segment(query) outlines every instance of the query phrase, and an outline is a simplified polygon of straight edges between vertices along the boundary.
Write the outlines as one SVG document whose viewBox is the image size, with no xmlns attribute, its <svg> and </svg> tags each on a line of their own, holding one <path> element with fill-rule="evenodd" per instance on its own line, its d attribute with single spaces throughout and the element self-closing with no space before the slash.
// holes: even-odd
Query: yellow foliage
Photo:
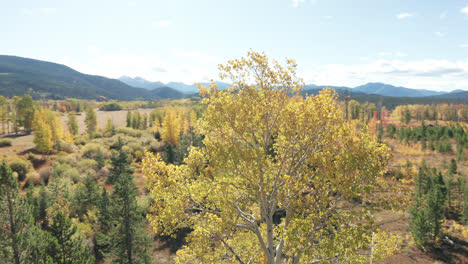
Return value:
<svg viewBox="0 0 468 264">
<path fill-rule="evenodd" d="M 177 116 L 177 114 L 173 111 L 168 111 L 164 117 L 163 123 L 162 126 L 162 132 L 161 137 L 162 139 L 167 141 L 174 145 L 176 145 L 178 142 L 179 137 L 181 129 L 181 125 L 180 120 Z"/>
<path fill-rule="evenodd" d="M 357 210 L 351 206 L 343 207 L 343 203 L 370 194 L 375 181 L 381 176 L 390 157 L 389 148 L 376 142 L 368 133 L 359 131 L 343 119 L 343 114 L 337 102 L 335 92 L 327 88 L 318 95 L 305 98 L 298 96 L 291 98 L 292 93 L 300 93 L 303 81 L 296 77 L 296 63 L 288 59 L 285 67 L 275 61 L 270 62 L 264 54 L 249 51 L 248 56 L 219 66 L 221 78 L 229 78 L 233 85 L 225 90 L 220 91 L 214 83 L 208 87 L 199 87 L 207 108 L 198 124 L 204 137 L 204 148 L 192 148 L 182 165 L 167 164 L 147 151 L 142 168 L 151 197 L 157 197 L 152 203 L 147 216 L 156 233 L 169 235 L 183 227 L 190 227 L 193 231 L 187 238 L 187 245 L 177 252 L 176 263 L 208 263 L 233 262 L 237 259 L 252 263 L 263 263 L 263 255 L 269 264 L 286 262 L 309 263 L 318 259 L 332 258 L 338 263 L 353 263 L 361 258 L 361 250 L 370 246 L 372 229 L 366 223 L 370 223 L 368 209 Z M 167 112 L 163 124 L 163 137 L 170 142 L 180 130 L 175 129 L 178 117 L 172 112 Z M 386 256 L 393 247 L 378 249 L 376 256 Z M 275 225 L 274 220 L 278 213 L 282 213 L 281 223 Z M 375 237 L 377 243 L 385 240 L 383 235 Z"/>
</svg>

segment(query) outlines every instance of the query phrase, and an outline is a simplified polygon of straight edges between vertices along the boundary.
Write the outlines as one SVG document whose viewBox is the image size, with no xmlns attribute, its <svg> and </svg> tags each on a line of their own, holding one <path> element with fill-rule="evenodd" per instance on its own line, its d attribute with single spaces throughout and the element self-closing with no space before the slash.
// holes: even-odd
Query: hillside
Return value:
<svg viewBox="0 0 468 264">
<path fill-rule="evenodd" d="M 0 55 L 0 95 L 11 97 L 17 95 L 22 95 L 29 91 L 37 98 L 44 94 L 47 98 L 59 99 L 69 97 L 84 99 L 89 99 L 102 100 L 113 99 L 117 100 L 156 99 L 153 94 L 145 89 L 132 87 L 118 80 L 108 78 L 99 76 L 83 74 L 64 65 L 43 61 L 13 56 Z"/>
<path fill-rule="evenodd" d="M 355 87 L 353 90 L 365 93 L 372 94 L 397 97 L 419 97 L 432 96 L 437 95 L 444 94 L 444 92 L 440 92 L 422 89 L 414 89 L 403 87 L 399 87 L 387 84 L 381 83 L 367 83 L 367 84 Z"/>
<path fill-rule="evenodd" d="M 163 99 L 170 99 L 183 98 L 187 95 L 177 90 L 170 87 L 164 86 L 163 87 L 159 87 L 152 90 L 151 91 L 151 92 L 155 97 Z"/>
<path fill-rule="evenodd" d="M 123 76 L 118 79 L 122 82 L 133 87 L 141 88 L 145 88 L 146 89 L 151 90 L 165 86 L 165 84 L 161 82 L 152 82 L 144 79 L 140 77 L 136 77 L 134 78 L 127 76 Z"/>
</svg>

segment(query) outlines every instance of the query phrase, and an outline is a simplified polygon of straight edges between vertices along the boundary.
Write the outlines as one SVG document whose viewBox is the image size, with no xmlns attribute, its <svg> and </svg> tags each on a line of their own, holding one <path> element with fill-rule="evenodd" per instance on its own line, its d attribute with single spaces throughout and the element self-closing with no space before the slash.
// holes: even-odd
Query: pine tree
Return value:
<svg viewBox="0 0 468 264">
<path fill-rule="evenodd" d="M 114 129 L 114 126 L 111 118 L 108 115 L 105 129 L 105 133 L 113 133 Z"/>
<path fill-rule="evenodd" d="M 91 105 L 88 105 L 87 109 L 86 107 L 86 112 L 85 123 L 87 128 L 87 132 L 90 137 L 94 137 L 93 136 L 97 129 L 97 119 L 95 110 L 93 109 Z"/>
<path fill-rule="evenodd" d="M 50 228 L 54 240 L 51 246 L 50 254 L 56 264 L 62 264 L 74 263 L 83 264 L 89 264 L 94 263 L 94 258 L 90 253 L 88 247 L 79 236 L 75 235 L 77 231 L 77 227 L 73 225 L 70 219 L 61 212 L 58 212 L 53 218 L 53 223 Z"/>
<path fill-rule="evenodd" d="M 140 127 L 141 129 L 146 130 L 148 126 L 148 116 L 146 112 L 144 115 L 143 113 L 143 117 L 141 121 L 142 121 L 142 125 Z"/>
<path fill-rule="evenodd" d="M 77 135 L 79 130 L 76 117 L 76 112 L 72 111 L 68 113 L 68 119 L 67 123 L 68 129 L 72 135 Z"/>
<path fill-rule="evenodd" d="M 137 191 L 130 173 L 126 173 L 132 169 L 128 168 L 122 170 L 116 179 L 112 194 L 113 202 L 113 210 L 114 222 L 116 226 L 112 231 L 112 248 L 111 255 L 112 263 L 123 263 L 127 264 L 140 263 L 150 263 L 150 256 L 148 251 L 149 241 L 145 234 L 145 220 L 136 200 Z M 128 162 L 124 160 L 120 167 L 129 166 Z M 119 156 L 123 157 L 127 155 L 120 154 Z M 120 153 L 125 153 L 121 149 Z"/>
<path fill-rule="evenodd" d="M 425 206 L 424 209 L 424 213 L 429 224 L 430 228 L 430 232 L 433 243 L 436 243 L 441 237 L 441 233 L 442 221 L 444 217 L 445 209 L 445 197 L 443 194 L 439 184 L 432 184 L 432 185 L 426 196 Z"/>
<path fill-rule="evenodd" d="M 127 111 L 126 124 L 127 127 L 132 127 L 133 120 L 132 119 L 132 113 L 129 109 L 129 111 Z"/>
<path fill-rule="evenodd" d="M 410 223 L 410 231 L 412 235 L 415 242 L 416 246 L 421 247 L 421 248 L 427 245 L 429 241 L 428 234 L 430 231 L 430 225 L 425 214 L 425 212 L 422 207 L 421 199 L 416 196 L 415 198 L 415 202 L 410 209 L 410 216 L 411 214 Z"/>
<path fill-rule="evenodd" d="M 102 169 L 105 165 L 105 160 L 102 152 L 101 149 L 99 149 L 96 155 L 96 159 L 95 159 L 97 163 L 97 167 L 98 169 Z"/>
<path fill-rule="evenodd" d="M 27 248 L 27 241 L 25 235 L 27 231 L 26 228 L 31 223 L 30 218 L 30 209 L 24 201 L 20 199 L 18 183 L 14 176 L 12 171 L 6 163 L 2 162 L 0 169 L 0 227 L 0 243 L 1 247 L 0 252 L 0 257 L 8 263 L 13 263 L 18 264 L 23 263 L 25 257 L 24 255 Z"/>
<path fill-rule="evenodd" d="M 112 208 L 111 200 L 108 193 L 105 188 L 103 188 L 97 205 L 98 209 L 98 229 L 96 235 L 95 253 L 97 260 L 102 260 L 110 250 L 111 245 L 111 241 L 110 232 L 113 226 L 112 221 L 112 217 L 111 206 Z"/>
<path fill-rule="evenodd" d="M 129 155 L 124 151 L 122 149 L 123 144 L 121 138 L 118 138 L 117 146 L 116 146 L 118 153 L 118 154 L 113 156 L 111 159 L 111 164 L 110 173 L 107 181 L 110 183 L 114 183 L 120 176 L 120 175 L 127 174 L 131 175 L 134 171 L 132 167 L 131 166 L 131 161 Z"/>
<path fill-rule="evenodd" d="M 456 160 L 452 158 L 449 166 L 449 174 L 452 175 L 456 174 L 457 172 L 457 165 Z"/>
<path fill-rule="evenodd" d="M 463 209 L 463 213 L 462 220 L 465 225 L 468 225 L 468 188 L 466 188 L 464 194 Z"/>
</svg>

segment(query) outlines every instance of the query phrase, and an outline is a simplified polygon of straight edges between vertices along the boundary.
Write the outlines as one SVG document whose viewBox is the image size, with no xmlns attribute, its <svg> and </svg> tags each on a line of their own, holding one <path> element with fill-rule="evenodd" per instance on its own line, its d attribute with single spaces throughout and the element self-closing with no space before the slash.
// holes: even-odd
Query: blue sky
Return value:
<svg viewBox="0 0 468 264">
<path fill-rule="evenodd" d="M 369 82 L 383 82 L 415 88 L 441 90 L 468 89 L 468 0 L 340 0 L 212 0 L 173 0 L 169 1 L 117 0 L 89 0 L 34 1 L 16 0 L 3 2 L 0 11 L 0 54 L 14 55 L 62 63 L 85 73 L 117 78 L 122 75 L 139 76 L 152 81 L 179 81 L 190 83 L 218 78 L 217 65 L 246 54 L 249 49 L 266 52 L 269 57 L 282 61 L 286 57 L 295 59 L 299 66 L 299 75 L 305 82 L 320 85 L 336 85 L 355 86 Z"/>
</svg>

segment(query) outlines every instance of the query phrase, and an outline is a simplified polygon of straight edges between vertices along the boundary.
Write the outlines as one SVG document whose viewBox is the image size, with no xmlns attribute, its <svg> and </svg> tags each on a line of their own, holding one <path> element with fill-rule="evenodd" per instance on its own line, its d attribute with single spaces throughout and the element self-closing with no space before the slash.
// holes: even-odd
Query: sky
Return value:
<svg viewBox="0 0 468 264">
<path fill-rule="evenodd" d="M 60 63 L 84 73 L 115 78 L 125 75 L 133 77 L 138 76 L 152 81 L 193 83 L 219 79 L 217 65 L 245 55 L 250 49 L 266 53 L 269 58 L 284 62 L 285 58 L 295 59 L 298 65 L 298 74 L 307 84 L 345 86 L 353 87 L 370 82 L 382 82 L 404 87 L 445 91 L 460 89 L 468 90 L 468 0 L 244 0 L 63 0 L 57 1 L 33 0 L 3 1 L 0 16 L 0 54 L 25 57 Z"/>
</svg>

